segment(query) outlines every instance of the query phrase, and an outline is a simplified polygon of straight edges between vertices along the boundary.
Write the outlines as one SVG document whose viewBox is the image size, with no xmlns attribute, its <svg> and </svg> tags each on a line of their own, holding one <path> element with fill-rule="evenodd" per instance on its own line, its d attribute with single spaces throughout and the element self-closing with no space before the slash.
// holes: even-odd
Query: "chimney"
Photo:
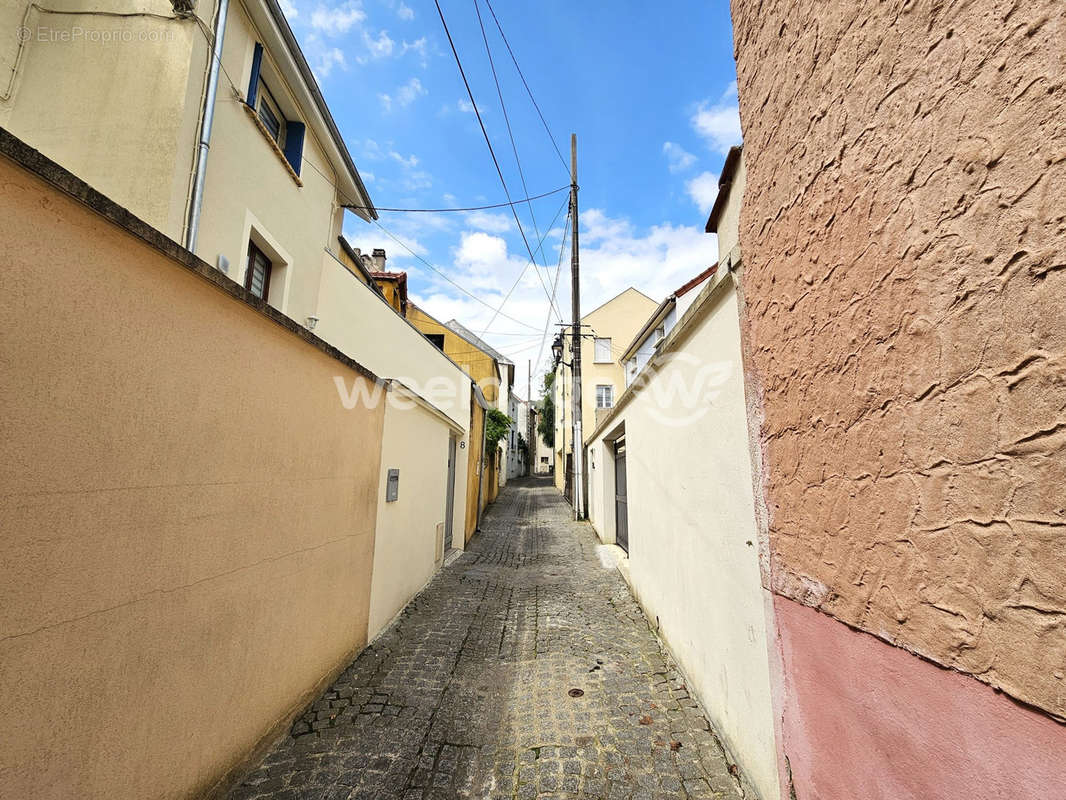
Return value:
<svg viewBox="0 0 1066 800">
<path fill-rule="evenodd" d="M 386 272 L 386 254 L 384 248 L 373 248 L 372 258 L 375 271 L 382 272 Z"/>
</svg>

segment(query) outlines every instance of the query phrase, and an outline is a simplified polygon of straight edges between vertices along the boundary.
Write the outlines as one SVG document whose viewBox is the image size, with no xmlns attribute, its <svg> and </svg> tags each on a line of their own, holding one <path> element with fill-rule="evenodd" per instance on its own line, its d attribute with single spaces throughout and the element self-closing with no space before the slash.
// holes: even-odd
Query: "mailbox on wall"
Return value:
<svg viewBox="0 0 1066 800">
<path fill-rule="evenodd" d="M 398 499 L 399 473 L 399 469 L 389 469 L 387 474 L 386 497 L 386 502 L 393 502 Z"/>
</svg>

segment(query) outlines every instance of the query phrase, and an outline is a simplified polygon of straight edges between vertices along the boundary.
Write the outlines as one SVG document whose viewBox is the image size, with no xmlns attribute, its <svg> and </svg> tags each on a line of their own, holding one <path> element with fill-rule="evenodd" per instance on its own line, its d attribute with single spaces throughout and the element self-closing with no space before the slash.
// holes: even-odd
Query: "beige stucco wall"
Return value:
<svg viewBox="0 0 1066 800">
<path fill-rule="evenodd" d="M 385 415 L 369 620 L 369 637 L 375 637 L 431 578 L 438 565 L 437 555 L 438 525 L 443 526 L 446 510 L 447 468 L 450 431 L 437 416 L 420 405 L 394 393 L 393 400 L 387 404 Z M 385 502 L 387 472 L 392 468 L 399 469 L 399 491 L 397 501 Z M 456 473 L 455 504 L 462 507 L 465 494 L 465 473 Z M 461 522 L 453 531 L 453 539 L 460 547 L 463 537 Z"/>
<path fill-rule="evenodd" d="M 170 237 L 180 241 L 193 162 L 194 144 L 208 56 L 206 40 L 194 21 L 141 16 L 129 17 L 54 13 L 31 7 L 28 0 L 0 3 L 0 30 L 8 32 L 0 42 L 0 125 L 39 150 Z M 59 0 L 43 4 L 54 11 L 146 12 L 172 18 L 173 8 L 167 0 Z M 200 3 L 197 12 L 209 27 L 215 3 Z"/>
<path fill-rule="evenodd" d="M 581 344 L 582 374 L 582 435 L 586 442 L 596 427 L 596 385 L 607 384 L 614 386 L 614 398 L 616 403 L 625 389 L 625 371 L 619 360 L 626 347 L 656 309 L 659 304 L 631 287 L 581 318 L 583 323 Z M 556 369 L 556 383 L 558 387 L 556 402 L 555 484 L 561 491 L 565 483 L 565 457 L 572 449 L 571 369 L 561 365 Z M 611 362 L 596 364 L 593 338 L 611 338 Z M 572 362 L 572 338 L 568 328 L 564 334 L 564 361 Z"/>
<path fill-rule="evenodd" d="M 667 357 L 651 361 L 651 379 L 630 398 L 590 445 L 590 519 L 604 541 L 614 542 L 614 468 L 612 444 L 604 438 L 625 422 L 629 543 L 628 573 L 636 595 L 685 673 L 690 688 L 703 704 L 723 741 L 764 800 L 780 797 L 767 644 L 767 594 L 761 586 L 742 371 L 738 306 L 732 276 L 725 273 L 713 294 L 710 286 L 691 311 L 699 321 L 669 342 Z M 664 388 L 671 385 L 691 388 L 694 406 L 682 405 Z"/>
<path fill-rule="evenodd" d="M 95 10 L 149 12 L 160 16 L 117 17 L 82 14 L 51 14 L 20 3 L 0 9 L 0 19 L 29 31 L 7 101 L 0 94 L 0 124 L 177 242 L 183 241 L 199 119 L 210 57 L 204 33 L 194 21 L 176 19 L 167 0 L 107 0 Z M 335 251 L 344 215 L 336 188 L 337 174 L 310 124 L 306 130 L 300 179 L 295 181 L 286 164 L 250 116 L 242 99 L 247 91 L 255 42 L 264 40 L 240 2 L 232 2 L 229 9 L 206 174 L 201 220 L 195 250 L 206 262 L 217 266 L 221 255 L 228 261 L 227 276 L 243 284 L 250 239 L 274 262 L 268 302 L 301 324 L 315 312 L 324 249 Z M 308 109 L 300 108 L 269 46 L 264 54 L 262 73 L 285 114 L 307 120 Z M 14 36 L 0 45 L 0 57 L 13 65 L 20 52 Z M 196 15 L 210 28 L 216 3 L 198 4 Z M 86 3 L 60 0 L 55 9 L 84 9 Z"/>
<path fill-rule="evenodd" d="M 359 373 L 1 157 L 0 238 L 6 254 L 0 289 L 9 302 L 0 327 L 0 422 L 0 515 L 4 520 L 0 559 L 0 715 L 5 744 L 0 751 L 0 783 L 4 796 L 46 798 L 132 798 L 189 796 L 206 788 L 307 699 L 310 691 L 366 642 L 383 410 L 343 409 L 332 378 L 366 381 Z"/>
<path fill-rule="evenodd" d="M 196 251 L 204 260 L 216 265 L 220 253 L 229 260 L 229 276 L 239 283 L 244 283 L 249 238 L 273 261 L 268 302 L 302 325 L 315 311 L 319 296 L 324 250 L 337 251 L 342 215 L 334 186 L 338 180 L 319 141 L 308 124 L 303 149 L 303 164 L 299 184 L 290 173 L 287 165 L 250 115 L 244 102 L 232 93 L 226 75 L 232 77 L 242 94 L 247 92 L 255 43 L 263 40 L 240 3 L 232 3 L 222 56 L 223 73 L 216 103 L 201 222 Z M 269 48 L 264 52 L 262 73 L 284 114 L 293 114 L 298 108 L 294 96 L 281 77 Z"/>
<path fill-rule="evenodd" d="M 742 152 L 730 185 L 723 188 L 728 193 L 726 203 L 719 218 L 717 226 L 717 236 L 719 261 L 724 263 L 732 251 L 739 243 L 739 233 L 740 215 L 744 190 L 746 183 L 746 168 L 744 156 Z"/>
<path fill-rule="evenodd" d="M 583 436 L 587 439 L 596 427 L 596 385 L 607 384 L 614 386 L 614 398 L 616 403 L 625 389 L 625 373 L 619 359 L 626 348 L 657 307 L 658 303 L 633 288 L 629 288 L 602 306 L 583 316 L 582 321 L 587 327 L 582 332 L 591 336 L 582 338 L 582 419 Z M 611 363 L 596 363 L 594 341 L 592 335 L 597 338 L 606 337 L 611 339 Z"/>
<path fill-rule="evenodd" d="M 380 376 L 398 380 L 444 414 L 461 432 L 457 454 L 457 469 L 460 476 L 467 476 L 469 455 L 480 451 L 480 431 L 471 440 L 471 378 L 406 321 L 379 295 L 358 279 L 331 253 L 323 253 L 321 279 L 315 313 L 319 318 L 315 333 Z M 466 503 L 457 499 L 453 513 L 454 532 L 466 529 Z M 457 533 L 453 538 L 454 546 L 462 549 L 465 538 Z M 435 424 L 443 431 L 449 430 L 447 421 L 438 419 Z M 420 446 L 417 440 L 410 440 L 416 452 Z"/>
</svg>

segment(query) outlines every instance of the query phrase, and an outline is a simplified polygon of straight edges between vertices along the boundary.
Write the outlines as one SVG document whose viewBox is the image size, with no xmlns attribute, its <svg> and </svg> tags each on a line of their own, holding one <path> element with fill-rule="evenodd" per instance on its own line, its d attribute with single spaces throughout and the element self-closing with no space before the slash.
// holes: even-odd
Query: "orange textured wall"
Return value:
<svg viewBox="0 0 1066 800">
<path fill-rule="evenodd" d="M 0 292 L 7 302 L 0 324 L 0 513 L 5 531 L 0 543 L 0 725 L 4 732 L 0 769 L 4 797 L 67 798 L 133 798 L 195 796 L 207 789 L 308 699 L 314 687 L 365 645 L 384 406 L 344 410 L 333 377 L 352 383 L 369 379 L 252 307 L 0 155 L 0 242 L 5 253 Z"/>
<path fill-rule="evenodd" d="M 1066 19 L 1057 0 L 822 2 L 811 0 L 732 0 L 740 105 L 748 173 L 740 227 L 754 406 L 760 413 L 774 591 L 974 677 L 1060 717 L 1066 716 L 1066 508 L 1061 495 L 1066 472 L 1066 99 Z"/>
</svg>

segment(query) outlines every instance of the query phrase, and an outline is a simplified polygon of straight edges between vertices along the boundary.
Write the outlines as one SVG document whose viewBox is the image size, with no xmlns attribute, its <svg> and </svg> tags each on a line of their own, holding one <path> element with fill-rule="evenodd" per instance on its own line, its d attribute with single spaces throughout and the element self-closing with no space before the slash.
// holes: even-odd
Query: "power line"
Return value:
<svg viewBox="0 0 1066 800">
<path fill-rule="evenodd" d="M 460 291 L 500 315 L 511 321 L 535 331 L 537 328 L 499 311 L 486 301 L 475 295 L 457 283 L 444 272 L 417 253 L 404 242 L 385 228 L 379 221 L 375 220 L 374 223 L 387 235 L 419 261 L 442 277 Z"/>
<path fill-rule="evenodd" d="M 492 6 L 491 0 L 484 0 L 495 22 L 499 32 L 530 99 L 560 160 L 568 174 L 570 168 L 562 153 L 558 147 L 557 142 L 548 125 L 519 66 L 518 62 Z"/>
<path fill-rule="evenodd" d="M 518 200 L 495 204 L 470 207 L 430 208 L 394 208 L 375 206 L 349 206 L 349 208 L 372 209 L 379 211 L 419 213 L 464 212 L 486 210 L 518 205 L 545 198 L 563 191 L 568 191 L 571 187 L 567 185 L 535 196 L 528 196 Z"/>
<path fill-rule="evenodd" d="M 500 305 L 481 334 L 483 337 L 499 315 L 506 316 L 502 314 L 502 310 L 509 298 L 531 264 L 536 268 L 536 261 L 531 259 L 527 262 L 510 288 Z M 542 250 L 544 240 L 547 236 L 566 203 L 565 201 L 560 207 L 547 231 L 538 244 L 538 250 Z M 549 316 L 554 305 L 553 299 L 549 294 Z"/>
<path fill-rule="evenodd" d="M 482 132 L 491 157 L 508 201 L 512 200 L 499 163 L 469 83 L 442 11 L 439 0 L 434 0 L 439 15 L 470 101 Z M 536 260 L 514 206 L 510 205 L 510 209 L 518 227 L 522 239 L 530 258 L 534 265 Z"/>
<path fill-rule="evenodd" d="M 569 210 L 564 227 L 563 236 L 560 245 L 560 250 L 555 277 L 553 283 L 553 298 L 557 293 L 559 280 L 567 239 L 567 232 L 570 228 L 571 216 Z M 551 325 L 551 308 L 549 308 L 548 314 L 541 340 L 541 345 L 534 370 L 535 373 L 539 372 L 540 364 L 543 358 L 544 348 Z"/>
<path fill-rule="evenodd" d="M 483 21 L 478 0 L 474 0 L 475 9 L 485 48 L 504 119 L 509 139 L 511 144 L 524 194 L 529 194 L 516 144 L 495 66 Z M 539 281 L 548 298 L 550 305 L 554 305 L 554 299 L 548 290 L 539 269 L 534 269 Z M 540 234 L 531 202 L 527 204 L 534 228 L 535 236 L 540 240 Z M 548 267 L 542 250 L 541 255 L 545 268 Z"/>
</svg>

